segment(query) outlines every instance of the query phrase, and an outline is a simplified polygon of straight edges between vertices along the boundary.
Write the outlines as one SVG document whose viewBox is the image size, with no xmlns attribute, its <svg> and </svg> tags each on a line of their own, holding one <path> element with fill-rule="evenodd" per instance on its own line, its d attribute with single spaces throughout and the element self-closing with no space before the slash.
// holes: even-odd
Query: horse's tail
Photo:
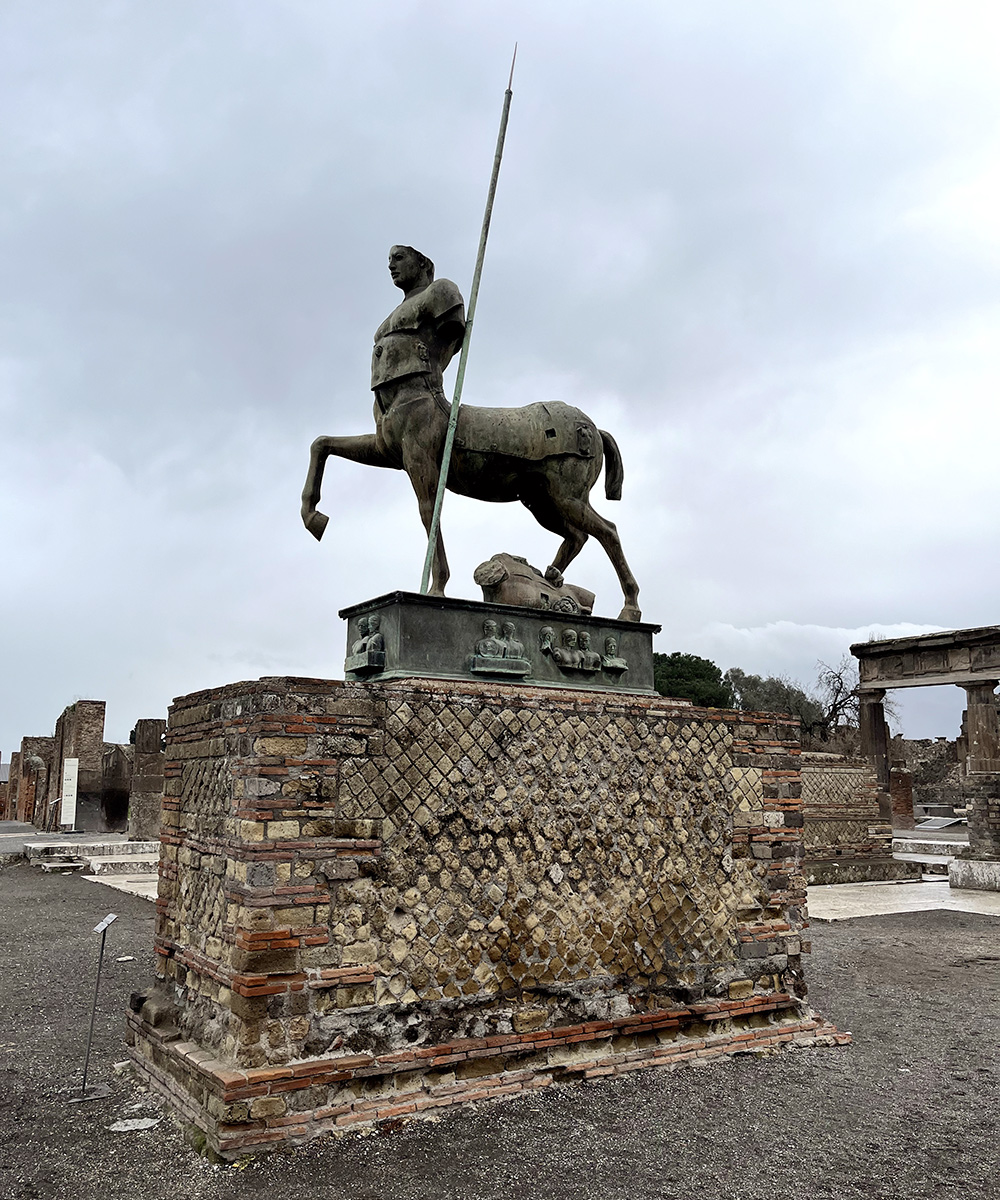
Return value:
<svg viewBox="0 0 1000 1200">
<path fill-rule="evenodd" d="M 618 446 L 611 434 L 603 430 L 599 430 L 604 449 L 605 469 L 605 495 L 610 500 L 621 500 L 624 473 L 622 459 Z"/>
</svg>

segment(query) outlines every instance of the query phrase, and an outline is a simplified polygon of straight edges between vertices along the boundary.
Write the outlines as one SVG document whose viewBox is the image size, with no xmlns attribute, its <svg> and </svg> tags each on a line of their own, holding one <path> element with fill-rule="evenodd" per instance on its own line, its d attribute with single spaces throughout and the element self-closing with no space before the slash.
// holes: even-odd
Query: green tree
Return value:
<svg viewBox="0 0 1000 1200">
<path fill-rule="evenodd" d="M 731 689 L 726 683 L 719 667 L 710 660 L 691 654 L 674 652 L 670 654 L 654 653 L 654 686 L 660 694 L 671 697 L 689 699 L 700 706 L 729 708 L 733 707 L 733 695 Z"/>
<path fill-rule="evenodd" d="M 738 668 L 730 668 L 722 678 L 733 692 L 736 708 L 747 711 L 786 713 L 798 717 L 804 731 L 821 734 L 826 729 L 827 717 L 823 705 L 794 682 L 784 677 L 765 677 L 746 673 Z"/>
</svg>

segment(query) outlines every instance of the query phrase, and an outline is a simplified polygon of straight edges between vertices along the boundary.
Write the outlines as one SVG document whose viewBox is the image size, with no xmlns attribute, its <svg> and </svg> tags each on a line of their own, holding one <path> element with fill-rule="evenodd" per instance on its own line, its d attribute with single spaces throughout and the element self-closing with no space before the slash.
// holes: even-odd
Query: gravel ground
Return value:
<svg viewBox="0 0 1000 1200">
<path fill-rule="evenodd" d="M 995 1197 L 1000 1180 L 997 986 L 1000 982 L 1000 918 L 945 912 L 907 914 L 814 925 L 810 980 L 814 1005 L 856 1038 L 852 1047 L 731 1060 L 669 1073 L 638 1072 L 628 1078 L 559 1089 L 407 1126 L 387 1135 L 355 1133 L 232 1165 L 211 1164 L 195 1155 L 153 1096 L 113 1069 L 124 1057 L 122 1014 L 130 992 L 149 983 L 154 906 L 75 877 L 47 876 L 22 864 L 0 868 L 0 923 L 6 947 L 0 977 L 0 1198 L 15 1200 L 135 1200 L 214 1200 L 225 1197 L 426 1200 L 531 1197 L 608 1200 L 750 1200 L 950 1196 L 965 1200 Z M 79 1085 L 98 939 L 90 930 L 108 910 L 120 914 L 109 934 L 91 1077 L 111 1086 L 111 1098 L 75 1105 L 67 1102 Z M 111 1132 L 109 1124 L 132 1117 L 164 1118 L 146 1132 Z"/>
</svg>

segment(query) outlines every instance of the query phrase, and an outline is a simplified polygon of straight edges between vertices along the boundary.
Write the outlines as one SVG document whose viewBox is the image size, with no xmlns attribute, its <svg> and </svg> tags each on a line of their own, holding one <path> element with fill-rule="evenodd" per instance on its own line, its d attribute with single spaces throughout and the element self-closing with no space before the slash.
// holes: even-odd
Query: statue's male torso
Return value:
<svg viewBox="0 0 1000 1200">
<path fill-rule="evenodd" d="M 432 388 L 441 389 L 445 369 L 460 345 L 464 330 L 464 302 L 458 287 L 448 279 L 438 279 L 429 284 L 423 291 L 404 300 L 381 324 L 375 334 L 372 362 L 371 386 L 374 390 L 407 376 L 425 374 Z"/>
</svg>

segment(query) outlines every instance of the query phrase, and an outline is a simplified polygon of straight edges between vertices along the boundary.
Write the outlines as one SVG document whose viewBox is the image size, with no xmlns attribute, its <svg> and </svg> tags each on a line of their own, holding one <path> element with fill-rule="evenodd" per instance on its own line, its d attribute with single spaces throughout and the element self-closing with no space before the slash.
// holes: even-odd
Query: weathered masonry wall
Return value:
<svg viewBox="0 0 1000 1200">
<path fill-rule="evenodd" d="M 804 752 L 801 757 L 802 793 L 805 851 L 804 871 L 810 885 L 910 878 L 920 879 L 919 864 L 895 860 L 892 856 L 892 824 L 880 815 L 878 783 L 873 769 L 866 760 L 831 754 Z"/>
<path fill-rule="evenodd" d="M 479 683 L 366 683 L 269 678 L 183 697 L 169 711 L 157 929 L 158 981 L 151 994 L 134 997 L 129 1036 L 136 1065 L 224 1155 L 489 1096 L 792 1041 L 814 1044 L 841 1037 L 806 1008 L 801 958 L 806 920 L 797 728 L 772 716 L 704 710 L 657 698 Z"/>
</svg>

